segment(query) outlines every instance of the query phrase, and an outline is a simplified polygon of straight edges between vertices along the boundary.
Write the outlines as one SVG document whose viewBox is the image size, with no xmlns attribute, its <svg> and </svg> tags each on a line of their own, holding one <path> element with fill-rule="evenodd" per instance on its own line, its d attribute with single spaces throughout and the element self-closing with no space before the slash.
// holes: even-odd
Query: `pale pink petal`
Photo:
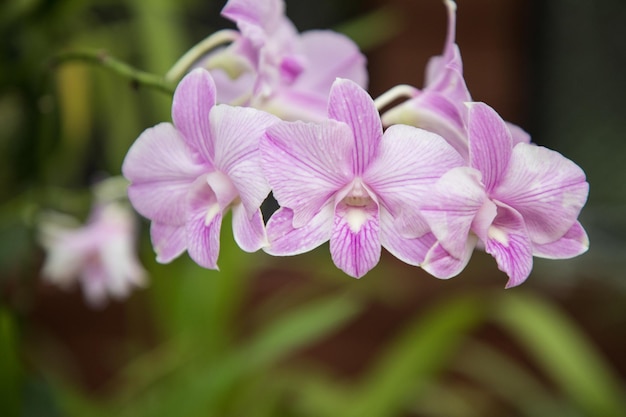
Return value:
<svg viewBox="0 0 626 417">
<path fill-rule="evenodd" d="M 157 255 L 156 258 L 157 262 L 165 264 L 170 262 L 180 256 L 186 249 L 186 229 L 185 225 L 169 225 L 160 223 L 153 221 L 150 227 L 150 234 L 153 247 Z"/>
<path fill-rule="evenodd" d="M 365 90 L 353 81 L 345 79 L 337 79 L 332 86 L 329 99 L 328 117 L 348 124 L 353 133 L 354 144 L 353 149 L 353 172 L 359 176 L 375 158 L 382 135 L 382 123 L 373 100 Z"/>
<path fill-rule="evenodd" d="M 449 252 L 453 258 L 461 259 L 466 250 L 466 245 L 472 225 L 478 214 L 488 200 L 484 189 L 480 181 L 480 172 L 468 167 L 460 167 L 451 170 L 440 178 L 433 187 L 429 197 L 420 207 L 420 212 L 441 244 L 445 251 Z"/>
<path fill-rule="evenodd" d="M 232 79 L 225 71 L 219 68 L 215 68 L 210 70 L 212 76 L 216 85 L 217 97 L 216 99 L 218 103 L 234 104 L 237 103 L 245 103 L 251 97 L 255 79 L 255 75 L 251 72 L 247 72 L 240 75 L 236 79 Z"/>
<path fill-rule="evenodd" d="M 169 224 L 183 224 L 185 220 L 185 196 L 194 180 L 208 167 L 195 161 L 191 151 L 173 125 L 166 123 L 162 123 L 152 128 L 146 129 L 139 137 L 131 147 L 126 156 L 122 168 L 123 175 L 131 182 L 128 191 L 129 197 L 135 209 L 144 216 L 153 220 Z"/>
<path fill-rule="evenodd" d="M 266 0 L 262 1 L 256 0 L 229 0 L 222 10 L 221 15 L 236 23 L 241 32 L 254 43 L 257 47 L 262 45 L 266 41 L 267 32 L 273 31 L 284 17 L 284 0 Z"/>
<path fill-rule="evenodd" d="M 402 237 L 400 232 L 395 225 L 394 219 L 386 209 L 381 208 L 380 213 L 380 239 L 382 246 L 397 258 L 406 263 L 411 265 L 418 266 L 424 261 L 426 254 L 436 241 L 436 238 L 431 233 L 425 234 L 418 238 L 406 238 Z"/>
<path fill-rule="evenodd" d="M 277 256 L 289 256 L 296 255 L 307 252 L 317 247 L 330 239 L 332 231 L 334 212 L 334 203 L 331 202 L 322 208 L 308 223 L 301 227 L 297 228 L 293 228 L 293 211 L 283 206 L 275 212 L 267 223 L 267 234 L 270 245 L 264 249 L 267 253 Z"/>
<path fill-rule="evenodd" d="M 323 96 L 328 97 L 332 85 L 336 78 L 343 78 L 352 80 L 363 88 L 367 88 L 368 75 L 366 67 L 366 59 L 354 42 L 346 36 L 330 30 L 313 30 L 302 33 L 301 38 L 303 53 L 306 59 L 307 65 L 304 71 L 293 85 L 293 89 L 317 92 Z"/>
<path fill-rule="evenodd" d="M 175 126 L 181 133 L 183 138 L 188 145 L 199 152 L 205 160 L 211 162 L 213 158 L 214 139 L 211 135 L 210 129 L 209 114 L 216 101 L 216 88 L 213 79 L 208 71 L 202 68 L 196 68 L 185 76 L 177 86 L 172 103 L 172 118 Z"/>
<path fill-rule="evenodd" d="M 468 134 L 470 165 L 482 172 L 482 181 L 488 193 L 496 187 L 507 169 L 512 151 L 512 139 L 511 134 L 502 118 L 488 105 L 478 102 L 468 103 Z"/>
<path fill-rule="evenodd" d="M 456 103 L 444 95 L 437 92 L 424 91 L 415 97 L 389 110 L 382 115 L 383 124 L 387 126 L 394 124 L 405 124 L 417 127 L 437 134 L 443 137 L 466 161 L 469 157 L 466 129 L 459 108 L 460 103 Z"/>
<path fill-rule="evenodd" d="M 589 247 L 589 239 L 584 229 L 580 223 L 576 222 L 564 236 L 556 241 L 549 243 L 540 245 L 538 244 L 533 244 L 533 255 L 544 258 L 553 259 L 568 259 L 579 255 L 587 251 Z"/>
<path fill-rule="evenodd" d="M 190 257 L 199 265 L 205 268 L 212 269 L 218 269 L 217 264 L 217 259 L 219 254 L 220 240 L 220 232 L 223 215 L 218 203 L 215 195 L 206 182 L 202 181 L 197 181 L 194 186 L 187 199 L 188 209 L 188 215 L 186 225 L 186 230 L 187 250 Z"/>
<path fill-rule="evenodd" d="M 533 261 L 532 256 L 532 245 L 525 228 L 524 220 L 521 214 L 512 208 L 497 201 L 498 211 L 497 216 L 488 230 L 486 239 L 482 238 L 485 245 L 485 251 L 493 256 L 496 260 L 499 269 L 504 272 L 509 276 L 509 280 L 506 286 L 508 288 L 516 286 L 524 282 L 532 270 Z"/>
<path fill-rule="evenodd" d="M 462 62 L 458 51 L 458 47 L 455 42 L 456 32 L 456 3 L 451 0 L 445 0 L 444 2 L 447 9 L 447 31 L 443 54 L 439 56 L 432 57 L 429 61 L 426 67 L 426 75 L 425 86 L 435 86 L 438 82 L 443 73 L 448 66 L 457 69 L 462 75 Z"/>
<path fill-rule="evenodd" d="M 508 128 L 511 133 L 513 142 L 513 146 L 519 143 L 527 143 L 527 144 L 531 143 L 531 135 L 519 126 L 515 124 L 509 122 L 505 122 Z"/>
<path fill-rule="evenodd" d="M 476 235 L 470 234 L 464 245 L 464 249 L 458 257 L 453 257 L 442 247 L 440 243 L 435 243 L 428 252 L 424 261 L 421 266 L 426 271 L 437 278 L 444 279 L 448 279 L 460 274 L 468 263 L 478 240 Z"/>
<path fill-rule="evenodd" d="M 533 243 L 540 245 L 552 242 L 562 237 L 574 224 L 588 196 L 589 185 L 586 181 L 584 171 L 577 165 L 557 152 L 531 144 L 519 143 L 514 147 L 508 170 L 491 196 L 513 207 L 523 216 L 529 235 Z"/>
<path fill-rule="evenodd" d="M 260 209 L 257 208 L 256 212 L 249 218 L 247 213 L 242 204 L 237 204 L 232 207 L 232 222 L 234 238 L 239 247 L 246 252 L 255 252 L 269 244 L 266 236 L 265 227 Z"/>
<path fill-rule="evenodd" d="M 359 278 L 363 276 L 377 264 L 380 258 L 381 250 L 378 207 L 373 202 L 366 207 L 351 207 L 341 203 L 336 206 L 333 229 L 330 241 L 330 249 L 332 258 L 336 266 L 352 277 Z"/>
<path fill-rule="evenodd" d="M 404 205 L 417 207 L 423 203 L 432 184 L 452 168 L 464 165 L 463 158 L 441 137 L 431 132 L 405 125 L 394 125 L 387 129 L 381 140 L 377 157 L 363 174 L 363 179 L 393 216 L 397 216 Z"/>
<path fill-rule="evenodd" d="M 251 108 L 235 107 L 224 105 L 218 105 L 212 110 L 210 118 L 215 139 L 215 166 L 228 176 L 238 191 L 241 200 L 249 216 L 253 215 L 270 192 L 270 188 L 262 173 L 259 149 L 259 142 L 267 128 L 280 120 L 276 117 L 265 112 Z"/>
<path fill-rule="evenodd" d="M 332 120 L 328 120 L 318 124 L 298 122 L 281 122 L 269 128 L 260 145 L 264 173 L 273 190 L 274 195 L 281 206 L 289 207 L 294 213 L 294 227 L 299 228 L 308 223 L 329 200 L 332 196 L 352 179 L 351 160 L 351 151 L 353 144 L 352 133 L 347 125 Z"/>
</svg>

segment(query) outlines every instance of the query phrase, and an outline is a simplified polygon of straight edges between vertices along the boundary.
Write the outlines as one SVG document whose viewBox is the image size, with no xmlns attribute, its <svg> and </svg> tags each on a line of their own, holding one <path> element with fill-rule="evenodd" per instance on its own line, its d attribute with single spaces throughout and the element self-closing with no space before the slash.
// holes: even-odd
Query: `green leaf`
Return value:
<svg viewBox="0 0 626 417">
<path fill-rule="evenodd" d="M 500 299 L 496 311 L 496 316 L 501 324 L 511 332 L 528 350 L 547 373 L 582 411 L 591 416 L 623 416 L 626 405 L 621 387 L 621 383 L 589 339 L 567 316 L 552 304 L 530 294 L 512 294 Z"/>
</svg>

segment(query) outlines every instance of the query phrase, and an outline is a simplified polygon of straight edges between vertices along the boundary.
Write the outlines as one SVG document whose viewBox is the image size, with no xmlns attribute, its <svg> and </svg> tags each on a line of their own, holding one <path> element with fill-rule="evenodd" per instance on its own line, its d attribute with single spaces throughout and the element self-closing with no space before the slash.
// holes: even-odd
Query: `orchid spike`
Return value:
<svg viewBox="0 0 626 417">
<path fill-rule="evenodd" d="M 212 77 L 206 70 L 196 69 L 184 77 L 175 91 L 172 108 L 173 124 L 162 123 L 144 131 L 129 150 L 122 167 L 123 175 L 132 182 L 128 190 L 130 201 L 139 213 L 151 220 L 151 238 L 159 262 L 168 263 L 186 250 L 194 261 L 205 268 L 217 269 L 220 230 L 223 216 L 228 209 L 233 210 L 233 229 L 235 240 L 242 249 L 249 252 L 256 251 L 266 244 L 266 235 L 259 206 L 271 190 L 261 174 L 258 142 L 265 129 L 278 120 L 275 116 L 250 108 L 233 107 L 226 105 L 215 105 L 215 87 Z"/>
<path fill-rule="evenodd" d="M 359 278 L 373 268 L 379 260 L 382 246 L 401 260 L 418 266 L 435 240 L 416 208 L 427 195 L 429 187 L 442 175 L 452 168 L 463 165 L 464 161 L 444 139 L 432 133 L 409 126 L 392 126 L 383 133 L 382 124 L 372 98 L 355 82 L 344 79 L 337 79 L 330 90 L 327 119 L 320 122 L 279 122 L 268 129 L 260 144 L 264 172 L 281 207 L 268 221 L 267 230 L 270 245 L 264 250 L 273 255 L 294 255 L 309 251 L 329 240 L 332 258 L 336 266 L 349 275 Z M 415 235 L 408 238 L 403 236 L 400 225 L 411 225 Z"/>
<path fill-rule="evenodd" d="M 249 106 L 265 110 L 289 120 L 319 120 L 325 117 L 327 100 L 331 85 L 336 77 L 349 78 L 364 87 L 367 83 L 366 61 L 356 45 L 346 36 L 327 30 L 309 31 L 299 34 L 293 24 L 284 14 L 285 6 L 283 0 L 229 0 L 222 10 L 222 15 L 236 23 L 242 36 L 228 47 L 208 57 L 207 62 L 218 88 L 218 101 Z"/>
<path fill-rule="evenodd" d="M 465 116 L 466 110 L 463 103 L 473 101 L 463 76 L 463 64 L 459 48 L 455 41 L 456 33 L 456 3 L 451 0 L 444 0 L 448 16 L 448 30 L 442 55 L 432 57 L 427 64 L 424 88 L 420 90 L 416 88 L 412 90 L 410 99 L 386 112 L 382 116 L 383 123 L 387 126 L 399 123 L 407 124 L 426 129 L 442 136 L 463 156 L 467 159 L 469 151 L 465 129 Z M 530 136 L 518 126 L 509 123 L 514 142 L 530 143 Z M 405 88 L 401 93 L 407 93 Z"/>
<path fill-rule="evenodd" d="M 42 272 L 43 277 L 50 282 L 63 287 L 68 287 L 77 282 L 81 285 L 85 298 L 90 306 L 98 308 L 104 306 L 108 297 L 119 299 L 126 298 L 134 287 L 143 287 L 146 283 L 146 273 L 138 260 L 135 250 L 136 228 L 134 215 L 128 206 L 118 202 L 95 204 L 86 224 L 81 227 L 75 219 L 66 216 L 49 214 L 42 222 L 40 229 L 40 241 L 47 253 Z"/>
<path fill-rule="evenodd" d="M 570 258 L 585 252 L 588 247 L 587 235 L 577 219 L 587 199 L 589 185 L 581 168 L 557 152 L 533 144 L 515 143 L 508 126 L 495 111 L 484 103 L 468 103 L 469 167 L 451 169 L 437 181 L 429 198 L 419 209 L 439 242 L 428 252 L 422 267 L 439 278 L 449 278 L 459 273 L 468 261 L 477 242 L 481 241 L 486 251 L 496 259 L 499 268 L 510 277 L 506 287 L 513 287 L 525 281 L 532 269 L 532 255 L 549 258 Z"/>
</svg>

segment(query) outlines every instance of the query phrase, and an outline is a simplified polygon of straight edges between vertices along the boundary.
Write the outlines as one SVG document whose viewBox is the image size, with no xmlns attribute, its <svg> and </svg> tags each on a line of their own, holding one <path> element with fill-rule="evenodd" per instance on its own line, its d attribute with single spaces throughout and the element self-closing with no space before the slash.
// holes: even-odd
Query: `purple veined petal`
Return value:
<svg viewBox="0 0 626 417">
<path fill-rule="evenodd" d="M 468 103 L 468 133 L 470 166 L 479 170 L 482 174 L 482 181 L 488 193 L 496 187 L 507 169 L 512 151 L 512 139 L 511 134 L 502 118 L 488 105 L 478 102 Z"/>
<path fill-rule="evenodd" d="M 279 24 L 284 17 L 284 10 L 285 8 L 283 0 L 229 0 L 222 10 L 221 15 L 236 23 L 241 32 L 255 44 L 258 48 L 265 42 L 268 32 L 272 32 Z"/>
<path fill-rule="evenodd" d="M 512 136 L 513 146 L 514 146 L 518 143 L 524 143 L 531 144 L 531 135 L 519 126 L 510 122 L 505 122 Z"/>
<path fill-rule="evenodd" d="M 299 90 L 292 86 L 276 88 L 274 94 L 264 103 L 262 108 L 267 111 L 278 116 L 283 120 L 288 121 L 320 122 L 327 119 L 327 111 L 328 95 L 324 94 L 320 91 L 309 91 Z"/>
<path fill-rule="evenodd" d="M 302 33 L 301 38 L 303 53 L 307 61 L 306 69 L 297 80 L 293 87 L 298 90 L 321 93 L 324 97 L 328 97 L 332 85 L 336 78 L 345 78 L 353 81 L 365 89 L 368 82 L 368 75 L 366 67 L 366 59 L 354 42 L 346 36 L 330 30 L 313 30 Z"/>
<path fill-rule="evenodd" d="M 373 100 L 365 90 L 353 81 L 345 79 L 337 79 L 333 84 L 330 92 L 328 112 L 330 118 L 346 123 L 353 132 L 353 172 L 359 176 L 375 158 L 378 150 L 378 146 L 383 134 L 381 120 Z"/>
<path fill-rule="evenodd" d="M 351 152 L 353 144 L 352 133 L 347 125 L 333 120 L 327 120 L 321 123 L 281 122 L 270 127 L 260 142 L 263 170 L 277 200 L 280 205 L 288 207 L 294 212 L 293 226 L 298 229 L 308 223 L 332 197 L 335 193 L 347 184 L 353 177 L 351 166 Z"/>
<path fill-rule="evenodd" d="M 417 238 L 407 238 L 403 237 L 397 228 L 394 220 L 390 213 L 383 207 L 380 208 L 380 238 L 382 246 L 393 255 L 400 260 L 408 264 L 415 266 L 419 266 L 424 260 L 429 250 L 435 243 L 436 239 L 432 233 L 426 233 Z"/>
<path fill-rule="evenodd" d="M 441 244 L 442 248 L 454 258 L 461 259 L 467 250 L 466 246 L 472 226 L 488 199 L 480 180 L 480 173 L 472 168 L 467 167 L 453 168 L 441 177 L 432 188 L 429 197 L 420 207 L 420 212 Z M 441 256 L 437 251 L 437 259 Z M 495 208 L 492 213 L 495 218 Z"/>
<path fill-rule="evenodd" d="M 458 47 L 455 42 L 456 32 L 456 3 L 451 0 L 444 0 L 447 11 L 447 32 L 443 51 L 442 55 L 433 57 L 428 61 L 426 68 L 426 74 L 425 85 L 429 86 L 437 83 L 438 79 L 447 66 L 452 66 L 458 69 L 459 72 L 462 73 L 462 62 L 458 51 Z"/>
<path fill-rule="evenodd" d="M 451 256 L 443 247 L 439 242 L 435 243 L 428 252 L 425 259 L 421 265 L 422 269 L 439 279 L 448 279 L 456 276 L 461 273 L 470 260 L 478 239 L 476 235 L 470 234 L 465 242 L 463 250 L 458 257 Z"/>
<path fill-rule="evenodd" d="M 514 209 L 500 202 L 496 202 L 498 209 L 497 215 L 487 233 L 487 240 L 483 239 L 485 246 L 485 251 L 493 256 L 496 260 L 499 269 L 507 274 L 509 279 L 505 288 L 510 288 L 519 285 L 525 281 L 532 269 L 533 262 L 532 255 L 532 244 L 528 235 L 526 229 L 522 215 Z"/>
<path fill-rule="evenodd" d="M 232 222 L 234 238 L 239 247 L 246 252 L 255 252 L 268 245 L 268 241 L 265 230 L 265 227 L 260 209 L 257 209 L 253 216 L 249 218 L 247 213 L 242 204 L 237 204 L 232 207 Z"/>
<path fill-rule="evenodd" d="M 220 233 L 223 214 L 220 208 L 216 197 L 214 193 L 203 178 L 200 178 L 194 185 L 188 196 L 187 201 L 188 210 L 187 214 L 186 231 L 187 250 L 190 257 L 199 265 L 205 268 L 218 270 L 217 259 L 219 254 L 220 242 Z"/>
<path fill-rule="evenodd" d="M 188 145 L 199 152 L 205 160 L 211 162 L 214 154 L 213 147 L 214 138 L 212 137 L 210 129 L 209 114 L 216 102 L 216 89 L 214 81 L 210 73 L 202 68 L 196 68 L 185 76 L 177 86 L 172 103 L 172 118 L 177 130 L 181 132 L 182 136 Z"/>
<path fill-rule="evenodd" d="M 166 264 L 179 257 L 187 249 L 186 238 L 186 229 L 185 225 L 171 225 L 160 223 L 153 221 L 150 227 L 150 236 L 153 247 L 157 255 L 156 259 L 158 263 Z"/>
<path fill-rule="evenodd" d="M 551 259 L 568 259 L 579 255 L 587 251 L 589 247 L 589 240 L 586 232 L 580 223 L 577 221 L 563 237 L 553 242 L 541 245 L 537 244 L 533 244 L 533 255 L 539 257 Z"/>
<path fill-rule="evenodd" d="M 330 239 L 330 248 L 332 259 L 336 266 L 352 277 L 359 278 L 363 276 L 377 264 L 380 258 L 381 250 L 379 216 L 379 210 L 377 204 L 372 201 L 369 205 L 361 207 L 352 207 L 340 201 L 335 208 L 335 212 L 333 230 Z"/>
<path fill-rule="evenodd" d="M 334 203 L 330 202 L 323 207 L 308 223 L 299 228 L 293 228 L 293 211 L 285 207 L 279 208 L 272 216 L 267 224 L 267 234 L 270 245 L 264 249 L 268 254 L 278 256 L 289 256 L 301 254 L 314 249 L 330 239 L 332 231 L 334 215 Z"/>
<path fill-rule="evenodd" d="M 468 145 L 464 122 L 461 116 L 459 106 L 442 94 L 429 91 L 424 91 L 415 97 L 389 110 L 382 115 L 382 121 L 385 126 L 396 124 L 404 124 L 417 127 L 437 134 L 445 139 L 465 160 L 469 159 Z"/>
<path fill-rule="evenodd" d="M 265 112 L 250 108 L 234 107 L 223 105 L 218 105 L 212 110 L 210 118 L 213 132 L 215 139 L 215 166 L 228 176 L 238 191 L 242 202 L 249 216 L 252 216 L 270 192 L 270 188 L 262 173 L 259 142 L 268 127 L 281 120 Z"/>
<path fill-rule="evenodd" d="M 492 192 L 492 197 L 511 206 L 523 216 L 530 238 L 534 244 L 539 245 L 550 243 L 562 237 L 574 224 L 588 196 L 589 185 L 586 181 L 584 172 L 579 166 L 559 153 L 540 146 L 531 144 L 519 143 L 514 147 L 508 169 L 496 189 Z"/>
<path fill-rule="evenodd" d="M 183 224 L 185 220 L 185 197 L 191 185 L 195 179 L 207 170 L 207 166 L 195 161 L 191 150 L 185 143 L 179 132 L 170 123 L 162 123 L 152 128 L 146 129 L 129 149 L 122 166 L 123 175 L 132 183 L 128 189 L 129 198 L 135 209 L 144 216 L 152 220 L 170 224 Z"/>
<path fill-rule="evenodd" d="M 444 174 L 453 168 L 464 165 L 464 160 L 444 139 L 437 135 L 414 127 L 403 125 L 394 125 L 387 129 L 381 140 L 377 157 L 364 172 L 363 179 L 394 217 L 399 214 L 401 208 L 407 205 L 417 207 L 427 198 L 426 194 L 431 186 Z"/>
</svg>

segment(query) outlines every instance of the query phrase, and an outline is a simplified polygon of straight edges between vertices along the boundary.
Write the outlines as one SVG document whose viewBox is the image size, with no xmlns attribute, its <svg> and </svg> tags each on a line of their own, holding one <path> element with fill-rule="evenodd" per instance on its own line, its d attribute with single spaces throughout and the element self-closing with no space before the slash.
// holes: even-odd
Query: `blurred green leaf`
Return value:
<svg viewBox="0 0 626 417">
<path fill-rule="evenodd" d="M 619 417 L 623 415 L 626 406 L 622 384 L 598 351 L 593 346 L 589 338 L 583 334 L 569 318 L 555 306 L 532 294 L 512 294 L 500 298 L 495 313 L 496 319 L 523 344 L 547 373 L 570 398 L 573 403 L 578 405 L 589 416 Z"/>
<path fill-rule="evenodd" d="M 435 307 L 424 315 L 419 315 L 387 350 L 354 393 L 353 400 L 343 404 L 344 410 L 338 414 L 345 417 L 391 416 L 396 415 L 424 392 L 425 388 L 445 365 L 460 343 L 484 316 L 485 306 L 480 298 L 473 296 L 464 296 L 453 299 Z"/>
<path fill-rule="evenodd" d="M 19 341 L 16 326 L 12 315 L 0 307 L 0 408 L 2 415 L 7 417 L 19 415 L 21 405 L 23 373 L 19 356 Z"/>
</svg>

